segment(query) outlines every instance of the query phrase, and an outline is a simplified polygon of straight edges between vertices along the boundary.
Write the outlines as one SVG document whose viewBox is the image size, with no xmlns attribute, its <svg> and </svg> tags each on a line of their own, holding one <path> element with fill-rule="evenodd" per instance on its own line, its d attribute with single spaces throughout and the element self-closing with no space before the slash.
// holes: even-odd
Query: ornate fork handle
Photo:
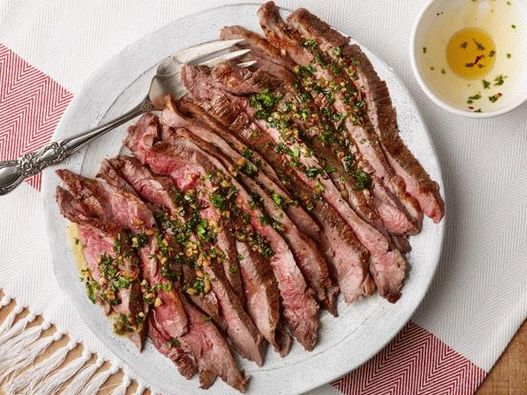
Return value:
<svg viewBox="0 0 527 395">
<path fill-rule="evenodd" d="M 113 129 L 146 112 L 153 110 L 154 106 L 147 97 L 141 103 L 122 115 L 108 122 L 76 136 L 52 143 L 35 152 L 26 153 L 17 160 L 11 160 L 0 162 L 0 195 L 6 194 L 12 191 L 25 179 L 39 173 L 44 169 L 50 166 L 60 163 L 89 142 L 103 135 Z"/>
</svg>

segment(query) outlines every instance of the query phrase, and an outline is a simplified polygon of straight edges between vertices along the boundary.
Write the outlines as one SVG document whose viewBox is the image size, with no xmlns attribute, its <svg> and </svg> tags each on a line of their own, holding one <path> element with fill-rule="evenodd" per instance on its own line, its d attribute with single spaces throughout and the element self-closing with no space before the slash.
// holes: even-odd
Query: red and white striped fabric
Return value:
<svg viewBox="0 0 527 395">
<path fill-rule="evenodd" d="M 316 2 L 312 0 L 301 3 L 343 30 L 351 33 L 395 67 L 414 93 L 429 125 L 444 168 L 448 209 L 447 239 L 440 268 L 429 295 L 412 320 L 383 351 L 366 364 L 344 377 L 313 392 L 320 394 L 473 394 L 527 315 L 527 284 L 525 280 L 527 254 L 527 133 L 519 133 L 527 128 L 520 111 L 501 118 L 500 122 L 484 121 L 477 123 L 452 116 L 431 105 L 416 87 L 406 56 L 410 23 L 425 1 L 371 2 L 365 0 Z M 21 2 L 0 0 L 0 160 L 12 159 L 26 152 L 35 150 L 49 141 L 60 118 L 74 94 L 93 70 L 129 43 L 175 18 L 217 4 L 211 1 L 147 2 L 126 3 L 97 1 L 89 4 L 37 0 Z M 112 354 L 84 327 L 55 284 L 44 236 L 41 204 L 39 199 L 40 177 L 35 177 L 11 194 L 0 198 L 0 287 L 9 295 L 1 300 L 0 307 L 15 298 L 18 304 L 45 318 L 91 351 L 112 362 Z M 279 3 L 290 8 L 300 6 L 294 0 Z M 383 20 L 382 24 L 371 25 L 371 20 Z M 501 192 L 505 187 L 508 191 L 505 199 Z"/>
</svg>

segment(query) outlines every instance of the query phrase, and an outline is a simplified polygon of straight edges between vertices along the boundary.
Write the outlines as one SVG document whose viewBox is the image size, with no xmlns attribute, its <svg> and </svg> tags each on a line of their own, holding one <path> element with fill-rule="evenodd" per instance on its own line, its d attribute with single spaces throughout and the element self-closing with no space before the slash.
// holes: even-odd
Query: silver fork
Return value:
<svg viewBox="0 0 527 395">
<path fill-rule="evenodd" d="M 125 123 L 146 112 L 156 110 L 156 103 L 167 94 L 180 98 L 187 93 L 180 79 L 180 70 L 182 65 L 186 63 L 213 66 L 224 61 L 237 59 L 247 54 L 251 50 L 247 49 L 226 52 L 244 39 L 222 41 L 212 41 L 182 50 L 161 61 L 152 80 L 148 94 L 139 104 L 121 116 L 78 135 L 59 141 L 53 142 L 37 151 L 25 154 L 16 160 L 12 160 L 0 162 L 0 195 L 7 194 L 13 190 L 27 178 L 37 174 L 47 167 L 60 163 L 88 143 Z M 247 67 L 255 63 L 254 61 L 237 63 L 239 67 Z"/>
</svg>

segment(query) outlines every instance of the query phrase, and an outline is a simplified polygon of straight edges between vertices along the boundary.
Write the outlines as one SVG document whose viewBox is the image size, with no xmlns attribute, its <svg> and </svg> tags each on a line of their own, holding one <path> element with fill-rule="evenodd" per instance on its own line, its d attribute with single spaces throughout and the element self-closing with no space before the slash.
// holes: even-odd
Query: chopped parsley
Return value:
<svg viewBox="0 0 527 395">
<path fill-rule="evenodd" d="M 473 104 L 474 102 L 475 101 L 480 100 L 482 97 L 481 93 L 477 93 L 477 94 L 468 97 L 467 102 L 469 104 Z"/>
<path fill-rule="evenodd" d="M 490 98 L 488 98 L 490 102 L 494 103 L 498 101 L 503 95 L 502 93 L 497 93 L 494 95 L 488 97 Z"/>
<path fill-rule="evenodd" d="M 273 192 L 272 197 L 273 200 L 277 208 L 282 208 L 284 207 L 284 199 L 282 196 L 275 192 Z"/>
<path fill-rule="evenodd" d="M 167 341 L 168 345 L 171 347 L 180 347 L 180 342 L 179 340 L 175 338 L 171 338 L 171 339 Z"/>
<path fill-rule="evenodd" d="M 318 44 L 316 40 L 314 39 L 306 39 L 301 42 L 301 44 L 302 46 L 307 48 L 316 49 L 318 46 Z"/>
<path fill-rule="evenodd" d="M 494 84 L 495 86 L 499 86 L 503 85 L 507 76 L 500 74 L 494 80 Z"/>
</svg>

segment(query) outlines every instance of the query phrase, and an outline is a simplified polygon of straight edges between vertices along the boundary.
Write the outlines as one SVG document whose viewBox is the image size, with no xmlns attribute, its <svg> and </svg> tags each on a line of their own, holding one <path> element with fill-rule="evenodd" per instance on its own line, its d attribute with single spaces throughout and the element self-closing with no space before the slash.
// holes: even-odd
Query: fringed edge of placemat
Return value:
<svg viewBox="0 0 527 395">
<path fill-rule="evenodd" d="M 138 383 L 134 395 L 141 395 L 145 390 L 145 384 L 116 362 L 106 361 L 92 353 L 79 343 L 71 339 L 46 320 L 40 320 L 29 308 L 19 305 L 15 300 L 4 294 L 0 299 L 0 311 L 9 306 L 11 310 L 0 324 L 0 388 L 8 395 L 27 393 L 42 395 L 52 394 L 61 391 L 69 395 L 84 394 L 94 394 L 105 387 L 106 380 L 120 371 L 124 374 L 121 381 L 112 391 L 112 395 L 125 395 L 133 380 Z M 76 351 L 75 356 L 66 360 L 69 353 Z"/>
</svg>

